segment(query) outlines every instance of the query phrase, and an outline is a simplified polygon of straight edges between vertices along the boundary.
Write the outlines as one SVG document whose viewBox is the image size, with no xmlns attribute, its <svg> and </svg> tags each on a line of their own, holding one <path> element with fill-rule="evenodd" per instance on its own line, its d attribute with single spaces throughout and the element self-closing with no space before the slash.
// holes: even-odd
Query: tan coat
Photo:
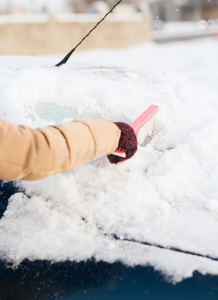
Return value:
<svg viewBox="0 0 218 300">
<path fill-rule="evenodd" d="M 117 149 L 121 133 L 117 126 L 112 122 L 102 119 L 97 118 L 75 121 L 68 123 L 54 126 L 50 126 L 36 129 L 31 129 L 26 126 L 21 126 L 15 125 L 4 120 L 0 119 L 0 179 L 5 180 L 35 180 L 40 179 L 73 169 L 82 164 L 112 153 L 113 151 Z"/>
</svg>

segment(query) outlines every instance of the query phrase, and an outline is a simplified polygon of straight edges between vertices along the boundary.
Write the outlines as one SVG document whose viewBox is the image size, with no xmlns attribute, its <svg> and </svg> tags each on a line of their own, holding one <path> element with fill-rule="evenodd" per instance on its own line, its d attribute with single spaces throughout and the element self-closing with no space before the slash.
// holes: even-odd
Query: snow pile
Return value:
<svg viewBox="0 0 218 300">
<path fill-rule="evenodd" d="M 130 161 L 117 165 L 111 165 L 105 157 L 87 164 L 65 174 L 61 174 L 49 179 L 33 182 L 20 182 L 19 184 L 25 191 L 12 196 L 4 216 L 0 221 L 0 256 L 17 264 L 24 259 L 46 259 L 56 261 L 88 259 L 92 257 L 109 262 L 120 260 L 129 265 L 141 264 L 145 265 L 150 264 L 175 281 L 191 276 L 194 270 L 204 273 L 218 274 L 218 262 L 208 259 L 143 245 L 138 243 L 122 241 L 123 238 L 191 251 L 218 258 L 218 190 L 217 186 L 218 144 L 217 134 L 218 124 L 217 114 L 218 108 L 216 90 L 198 82 L 194 82 L 174 71 L 179 65 L 182 75 L 187 68 L 187 75 L 190 79 L 195 73 L 195 67 L 188 68 L 190 59 L 184 55 L 181 60 L 172 65 L 170 48 L 168 48 L 168 57 L 164 57 L 167 49 L 162 46 L 156 47 L 144 46 L 138 48 L 121 51 L 90 52 L 76 55 L 69 64 L 60 68 L 50 67 L 56 63 L 53 58 L 42 59 L 22 58 L 13 59 L 5 58 L 0 60 L 0 116 L 16 123 L 22 123 L 34 127 L 55 123 L 70 117 L 71 119 L 89 116 L 99 116 L 115 121 L 131 122 L 150 105 L 154 104 L 160 107 L 156 132 L 146 147 L 140 147 L 137 153 Z M 211 52 L 217 53 L 218 45 L 214 42 L 203 41 Z M 182 44 L 189 53 L 198 47 L 198 43 Z M 163 66 L 154 58 L 163 54 L 165 61 Z M 173 50 L 178 54 L 181 47 L 179 43 Z M 198 52 L 200 71 L 201 56 Z M 114 233 L 120 240 L 113 239 Z M 214 64 L 214 71 L 217 67 L 217 60 Z"/>
</svg>

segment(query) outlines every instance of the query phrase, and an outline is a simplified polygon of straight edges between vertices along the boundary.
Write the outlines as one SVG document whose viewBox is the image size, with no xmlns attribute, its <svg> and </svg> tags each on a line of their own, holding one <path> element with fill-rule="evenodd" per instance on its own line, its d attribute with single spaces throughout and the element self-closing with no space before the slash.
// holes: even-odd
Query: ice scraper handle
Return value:
<svg viewBox="0 0 218 300">
<path fill-rule="evenodd" d="M 152 105 L 146 110 L 132 123 L 130 125 L 133 129 L 136 134 L 137 134 L 140 129 L 154 117 L 159 110 L 159 107 L 154 105 Z"/>
<path fill-rule="evenodd" d="M 130 124 L 136 135 L 140 129 L 151 121 L 159 110 L 159 107 L 155 105 L 152 105 L 146 110 L 132 123 Z M 121 150 L 115 150 L 117 151 L 113 152 L 113 155 L 118 156 L 122 158 L 126 158 L 126 152 Z"/>
</svg>

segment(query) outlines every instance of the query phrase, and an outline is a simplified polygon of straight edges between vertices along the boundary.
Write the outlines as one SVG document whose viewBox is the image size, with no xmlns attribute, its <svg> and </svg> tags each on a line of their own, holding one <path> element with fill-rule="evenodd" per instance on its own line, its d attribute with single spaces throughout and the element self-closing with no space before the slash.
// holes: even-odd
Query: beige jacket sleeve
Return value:
<svg viewBox="0 0 218 300">
<path fill-rule="evenodd" d="M 97 118 L 75 121 L 64 124 L 35 129 L 24 126 L 19 126 L 0 119 L 0 179 L 5 180 L 35 180 L 40 179 L 54 175 L 58 173 L 68 171 L 82 164 L 112 153 L 118 146 L 121 132 L 115 124 L 106 120 Z"/>
</svg>

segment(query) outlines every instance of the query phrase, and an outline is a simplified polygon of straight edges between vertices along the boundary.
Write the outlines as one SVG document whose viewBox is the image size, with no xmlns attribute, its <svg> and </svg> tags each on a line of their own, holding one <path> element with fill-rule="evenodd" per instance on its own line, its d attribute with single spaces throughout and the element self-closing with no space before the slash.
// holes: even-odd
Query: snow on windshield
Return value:
<svg viewBox="0 0 218 300">
<path fill-rule="evenodd" d="M 74 54 L 68 64 L 60 68 L 52 67 L 61 59 L 53 57 L 0 57 L 0 117 L 18 124 L 25 124 L 33 128 L 80 118 L 98 116 L 114 121 L 122 121 L 130 123 L 151 104 L 160 106 L 156 131 L 146 147 L 140 147 L 136 155 L 129 161 L 116 165 L 111 165 L 105 157 L 68 172 L 48 179 L 32 182 L 18 182 L 24 192 L 14 194 L 10 199 L 8 208 L 0 222 L 0 257 L 17 264 L 26 258 L 30 260 L 43 259 L 54 261 L 97 259 L 112 262 L 119 260 L 128 265 L 152 265 L 174 281 L 191 276 L 194 270 L 204 273 L 218 274 L 218 262 L 208 259 L 157 248 L 123 240 L 125 239 L 177 248 L 218 258 L 218 190 L 217 186 L 218 144 L 217 134 L 218 126 L 218 92 L 216 83 L 218 42 L 209 39 L 195 42 L 185 42 L 159 46 L 151 44 L 124 50 L 94 50 Z M 119 239 L 114 239 L 115 234 Z"/>
</svg>

